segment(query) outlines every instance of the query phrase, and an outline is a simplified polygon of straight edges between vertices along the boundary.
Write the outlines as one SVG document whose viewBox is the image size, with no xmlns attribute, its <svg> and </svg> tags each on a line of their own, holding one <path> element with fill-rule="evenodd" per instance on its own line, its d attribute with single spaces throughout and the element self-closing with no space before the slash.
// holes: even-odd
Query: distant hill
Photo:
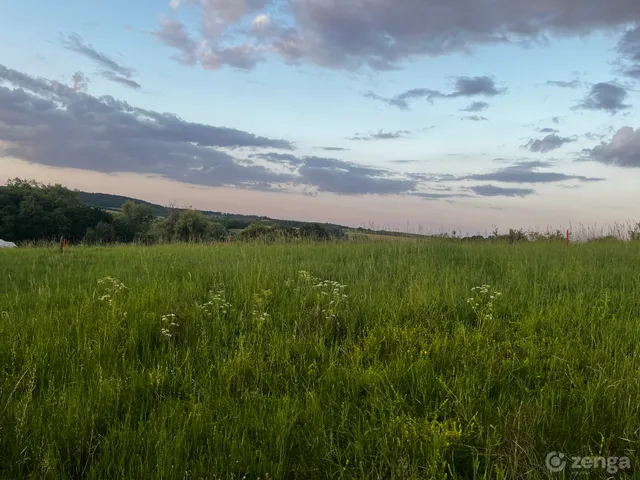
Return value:
<svg viewBox="0 0 640 480">
<path fill-rule="evenodd" d="M 78 193 L 80 200 L 89 205 L 100 208 L 104 210 L 115 212 L 120 210 L 123 204 L 130 200 L 136 203 L 146 205 L 150 207 L 156 216 L 165 217 L 169 215 L 169 209 L 165 207 L 145 201 L 123 196 L 100 193 L 91 193 L 79 191 Z"/>
<path fill-rule="evenodd" d="M 360 233 L 402 237 L 421 237 L 422 235 L 371 229 L 367 228 L 353 228 L 335 224 L 274 219 L 265 216 L 247 215 L 199 210 L 206 216 L 224 225 L 230 231 L 237 231 L 247 228 L 249 225 L 259 223 L 267 225 L 276 225 L 297 228 L 314 223 L 318 223 L 328 230 L 340 230 L 346 232 L 356 232 Z M 119 212 L 126 201 L 131 201 L 149 206 L 157 217 L 167 217 L 170 213 L 171 208 L 130 197 L 110 194 L 76 191 L 81 201 L 91 206 L 111 212 Z M 184 208 L 177 208 L 177 210 L 184 210 Z M 6 187 L 0 185 L 0 189 Z"/>
<path fill-rule="evenodd" d="M 170 213 L 170 208 L 148 202 L 134 198 L 124 196 L 100 193 L 92 193 L 79 191 L 78 194 L 80 199 L 86 204 L 109 211 L 114 212 L 120 211 L 123 204 L 129 201 L 149 206 L 157 217 L 167 217 Z M 211 211 L 201 210 L 204 215 L 210 218 L 215 219 L 226 226 L 230 230 L 238 230 L 243 229 L 252 224 L 259 223 L 274 225 L 280 225 L 290 227 L 299 227 L 312 222 L 306 222 L 274 219 L 264 216 L 235 214 Z M 341 225 L 326 223 L 322 224 L 325 228 L 332 229 L 349 230 L 349 228 Z M 180 208 L 176 210 L 184 210 Z"/>
</svg>

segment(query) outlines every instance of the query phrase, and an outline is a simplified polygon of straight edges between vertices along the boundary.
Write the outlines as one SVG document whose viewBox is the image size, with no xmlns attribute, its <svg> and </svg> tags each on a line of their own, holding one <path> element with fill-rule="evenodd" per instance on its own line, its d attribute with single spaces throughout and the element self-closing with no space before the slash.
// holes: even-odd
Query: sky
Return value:
<svg viewBox="0 0 640 480">
<path fill-rule="evenodd" d="M 28 0 L 0 5 L 0 183 L 19 177 L 90 191 L 131 196 L 165 205 L 407 231 L 487 233 L 495 228 L 553 229 L 579 225 L 608 225 L 640 220 L 640 115 L 640 2 L 633 0 L 350 0 L 164 0 L 95 2 Z"/>
</svg>

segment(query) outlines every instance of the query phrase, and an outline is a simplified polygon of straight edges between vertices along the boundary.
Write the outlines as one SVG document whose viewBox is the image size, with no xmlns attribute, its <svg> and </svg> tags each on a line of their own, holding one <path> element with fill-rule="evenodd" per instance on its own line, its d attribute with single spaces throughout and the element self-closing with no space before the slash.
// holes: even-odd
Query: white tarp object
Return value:
<svg viewBox="0 0 640 480">
<path fill-rule="evenodd" d="M 1 239 L 0 240 L 0 248 L 16 248 L 16 244 L 12 242 L 7 242 Z"/>
</svg>

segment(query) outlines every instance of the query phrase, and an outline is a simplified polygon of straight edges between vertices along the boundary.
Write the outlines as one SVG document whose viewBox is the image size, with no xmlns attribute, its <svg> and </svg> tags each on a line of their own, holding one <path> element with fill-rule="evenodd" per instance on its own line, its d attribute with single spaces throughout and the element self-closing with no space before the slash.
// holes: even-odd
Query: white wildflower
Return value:
<svg viewBox="0 0 640 480">
<path fill-rule="evenodd" d="M 494 318 L 494 302 L 503 294 L 499 292 L 492 292 L 490 285 L 483 285 L 478 287 L 474 287 L 470 290 L 474 293 L 474 297 L 468 298 L 467 302 L 473 309 L 480 323 L 483 324 L 488 321 L 492 321 Z"/>
</svg>

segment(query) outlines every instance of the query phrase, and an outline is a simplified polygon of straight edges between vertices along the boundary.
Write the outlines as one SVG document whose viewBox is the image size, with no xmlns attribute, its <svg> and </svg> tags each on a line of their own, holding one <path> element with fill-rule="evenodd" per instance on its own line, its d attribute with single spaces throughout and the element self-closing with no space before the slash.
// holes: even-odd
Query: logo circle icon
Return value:
<svg viewBox="0 0 640 480">
<path fill-rule="evenodd" d="M 560 472 L 565 469 L 566 463 L 565 456 L 563 453 L 559 453 L 554 451 L 547 454 L 545 461 L 546 466 L 549 471 L 554 472 Z"/>
</svg>

